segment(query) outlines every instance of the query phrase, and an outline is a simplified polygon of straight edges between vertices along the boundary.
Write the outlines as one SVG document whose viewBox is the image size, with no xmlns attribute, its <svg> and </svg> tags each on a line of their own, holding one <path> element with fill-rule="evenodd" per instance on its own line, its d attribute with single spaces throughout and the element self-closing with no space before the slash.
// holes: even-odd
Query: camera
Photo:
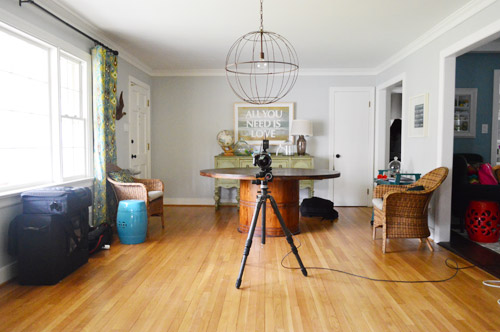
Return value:
<svg viewBox="0 0 500 332">
<path fill-rule="evenodd" d="M 271 155 L 266 151 L 269 147 L 269 140 L 264 139 L 262 146 L 262 152 L 253 156 L 254 160 L 253 161 L 253 166 L 257 166 L 262 170 L 255 176 L 258 178 L 263 178 L 268 181 L 272 180 L 273 176 L 271 172 L 272 168 L 271 169 L 272 160 Z"/>
</svg>

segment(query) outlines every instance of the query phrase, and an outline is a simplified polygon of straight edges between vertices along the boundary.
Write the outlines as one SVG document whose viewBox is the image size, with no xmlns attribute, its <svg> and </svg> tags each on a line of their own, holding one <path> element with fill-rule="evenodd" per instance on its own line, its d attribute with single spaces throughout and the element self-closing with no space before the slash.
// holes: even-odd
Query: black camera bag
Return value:
<svg viewBox="0 0 500 332">
<path fill-rule="evenodd" d="M 331 220 L 332 221 L 338 218 L 338 212 L 334 208 L 334 203 L 329 200 L 317 197 L 313 197 L 311 198 L 307 198 L 303 200 L 300 206 L 300 212 L 302 216 L 307 217 L 320 217 L 323 219 Z"/>
</svg>

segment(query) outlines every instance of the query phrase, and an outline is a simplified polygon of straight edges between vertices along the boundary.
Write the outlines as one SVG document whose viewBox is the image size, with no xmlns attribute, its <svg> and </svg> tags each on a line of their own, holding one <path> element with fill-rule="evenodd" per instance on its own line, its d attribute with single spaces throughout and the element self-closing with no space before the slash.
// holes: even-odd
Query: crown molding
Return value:
<svg viewBox="0 0 500 332">
<path fill-rule="evenodd" d="M 496 0 L 475 0 L 468 3 L 447 17 L 432 28 L 385 61 L 374 69 L 375 73 L 379 74 L 402 60 L 444 34 L 445 33 L 496 2 Z"/>
<path fill-rule="evenodd" d="M 168 69 L 166 70 L 153 70 L 151 76 L 158 77 L 166 77 L 185 76 L 189 77 L 190 76 L 201 76 L 199 77 L 208 76 L 225 76 L 225 69 Z"/>
<path fill-rule="evenodd" d="M 376 75 L 375 69 L 365 68 L 306 68 L 299 70 L 299 76 L 371 76 Z M 177 70 L 174 69 L 170 70 L 153 70 L 152 76 L 159 77 L 187 77 L 226 76 L 224 69 L 202 69 L 192 70 L 188 69 L 184 70 Z"/>
<path fill-rule="evenodd" d="M 299 70 L 299 76 L 373 76 L 377 74 L 373 68 L 305 68 Z"/>
<path fill-rule="evenodd" d="M 43 7 L 52 12 L 64 20 L 69 22 L 77 28 L 81 30 L 112 48 L 119 51 L 119 57 L 125 60 L 147 74 L 151 76 L 153 69 L 127 51 L 118 43 L 114 41 L 107 36 L 99 29 L 95 26 L 87 21 L 83 20 L 78 13 L 69 8 L 58 0 L 37 0 Z"/>
</svg>

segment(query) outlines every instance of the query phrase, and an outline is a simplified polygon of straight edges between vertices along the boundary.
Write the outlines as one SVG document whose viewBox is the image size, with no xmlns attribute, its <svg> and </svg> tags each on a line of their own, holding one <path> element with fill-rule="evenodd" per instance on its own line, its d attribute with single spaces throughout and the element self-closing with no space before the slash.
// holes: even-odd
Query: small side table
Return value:
<svg viewBox="0 0 500 332">
<path fill-rule="evenodd" d="M 122 244 L 137 244 L 145 242 L 148 223 L 145 202 L 141 200 L 123 200 L 119 202 L 117 214 L 117 220 L 116 225 L 119 238 Z"/>
<path fill-rule="evenodd" d="M 406 185 L 411 184 L 419 180 L 421 176 L 421 173 L 398 173 L 395 178 L 380 179 L 376 178 L 374 179 L 374 183 L 377 185 L 387 184 L 390 185 Z M 389 170 L 380 170 L 378 171 L 379 175 L 382 175 L 389 172 Z M 372 214 L 370 224 L 373 225 L 374 221 L 374 212 L 372 209 Z M 413 179 L 408 176 L 412 176 L 415 178 Z"/>
</svg>

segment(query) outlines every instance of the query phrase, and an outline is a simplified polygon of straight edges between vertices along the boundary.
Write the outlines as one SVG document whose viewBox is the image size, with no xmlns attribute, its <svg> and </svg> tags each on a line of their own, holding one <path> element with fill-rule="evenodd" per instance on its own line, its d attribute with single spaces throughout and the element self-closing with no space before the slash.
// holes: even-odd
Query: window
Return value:
<svg viewBox="0 0 500 332">
<path fill-rule="evenodd" d="M 67 178 L 84 177 L 86 173 L 86 112 L 86 105 L 83 91 L 85 86 L 83 79 L 86 65 L 79 59 L 64 54 L 60 56 L 60 88 L 61 104 L 62 168 L 63 178 Z"/>
<path fill-rule="evenodd" d="M 6 26 L 0 25 L 0 43 L 3 47 L 0 56 L 0 192 L 40 185 L 56 183 L 88 177 L 90 173 L 89 137 L 88 66 L 89 58 L 83 59 Z"/>
</svg>

